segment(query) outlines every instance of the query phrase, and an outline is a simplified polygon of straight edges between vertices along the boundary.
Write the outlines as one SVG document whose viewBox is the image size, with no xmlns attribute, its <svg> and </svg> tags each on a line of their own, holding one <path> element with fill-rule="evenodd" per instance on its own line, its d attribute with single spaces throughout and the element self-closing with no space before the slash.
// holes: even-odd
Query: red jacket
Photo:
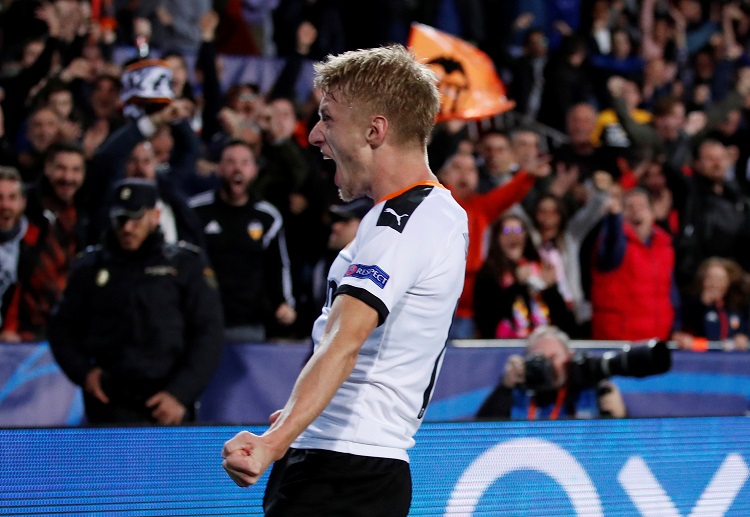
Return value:
<svg viewBox="0 0 750 517">
<path fill-rule="evenodd" d="M 592 276 L 591 298 L 592 302 L 592 338 L 604 340 L 643 340 L 652 338 L 669 339 L 674 318 L 674 309 L 670 295 L 672 287 L 675 259 L 672 239 L 667 232 L 656 226 L 649 245 L 642 243 L 631 226 L 625 225 L 624 229 L 627 243 L 622 264 L 613 271 L 602 272 L 594 265 Z"/>
<path fill-rule="evenodd" d="M 473 318 L 473 293 L 474 279 L 486 256 L 485 233 L 489 226 L 504 212 L 525 197 L 535 183 L 537 178 L 525 171 L 518 171 L 509 182 L 483 194 L 476 194 L 467 199 L 455 199 L 466 212 L 468 218 L 469 242 L 464 287 L 458 303 L 457 316 L 465 318 Z"/>
</svg>

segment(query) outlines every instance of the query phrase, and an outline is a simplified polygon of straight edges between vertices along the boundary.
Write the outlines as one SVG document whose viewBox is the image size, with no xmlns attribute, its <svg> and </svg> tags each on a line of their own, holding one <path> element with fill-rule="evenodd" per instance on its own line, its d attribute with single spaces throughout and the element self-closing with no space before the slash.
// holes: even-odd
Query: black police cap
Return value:
<svg viewBox="0 0 750 517">
<path fill-rule="evenodd" d="M 158 190 L 155 182 L 150 180 L 139 178 L 126 178 L 116 183 L 114 187 L 113 197 L 109 214 L 111 218 L 124 216 L 133 219 L 141 218 L 147 210 L 155 207 L 158 197 Z"/>
</svg>

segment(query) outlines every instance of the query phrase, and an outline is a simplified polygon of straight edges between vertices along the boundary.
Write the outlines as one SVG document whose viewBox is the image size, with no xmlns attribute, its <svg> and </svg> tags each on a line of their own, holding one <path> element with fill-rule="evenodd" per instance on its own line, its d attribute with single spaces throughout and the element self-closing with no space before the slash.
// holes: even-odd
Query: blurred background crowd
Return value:
<svg viewBox="0 0 750 517">
<path fill-rule="evenodd" d="M 504 114 L 481 120 L 450 120 L 437 124 L 428 148 L 430 166 L 469 213 L 471 239 L 464 290 L 451 331 L 452 338 L 525 338 L 538 326 L 553 324 L 575 339 L 671 339 L 687 350 L 720 341 L 726 349 L 746 350 L 750 312 L 750 146 L 744 144 L 750 132 L 750 2 L 739 0 L 386 0 L 371 2 L 333 0 L 4 0 L 0 14 L 0 234 L 2 342 L 46 340 L 49 318 L 64 292 L 72 260 L 89 246 L 98 245 L 111 229 L 109 206 L 113 184 L 123 178 L 143 178 L 158 183 L 161 232 L 166 242 L 187 242 L 197 248 L 216 273 L 227 341 L 304 340 L 327 295 L 326 271 L 335 253 L 352 239 L 359 220 L 370 206 L 365 200 L 342 205 L 333 182 L 333 166 L 305 138 L 317 118 L 318 97 L 309 80 L 310 65 L 331 53 L 395 42 L 407 44 L 411 22 L 421 22 L 471 43 L 489 56 L 516 107 Z M 234 73 L 236 63 L 273 63 L 273 78 Z"/>
</svg>

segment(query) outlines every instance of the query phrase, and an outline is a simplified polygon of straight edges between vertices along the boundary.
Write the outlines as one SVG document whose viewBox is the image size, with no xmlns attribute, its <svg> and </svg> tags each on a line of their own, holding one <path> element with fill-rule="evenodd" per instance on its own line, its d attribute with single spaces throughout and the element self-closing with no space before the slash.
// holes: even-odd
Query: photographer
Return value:
<svg viewBox="0 0 750 517">
<path fill-rule="evenodd" d="M 514 353 L 508 358 L 501 381 L 480 407 L 476 418 L 503 418 L 524 419 L 593 418 L 601 416 L 621 418 L 626 416 L 626 409 L 619 389 L 610 380 L 601 380 L 592 387 L 583 384 L 571 382 L 571 362 L 573 354 L 569 347 L 569 336 L 556 327 L 550 325 L 535 328 L 528 338 L 524 357 Z M 534 373 L 534 379 L 527 379 L 527 365 L 532 365 L 537 372 L 528 372 L 530 377 Z M 541 372 L 542 381 L 536 378 Z"/>
</svg>

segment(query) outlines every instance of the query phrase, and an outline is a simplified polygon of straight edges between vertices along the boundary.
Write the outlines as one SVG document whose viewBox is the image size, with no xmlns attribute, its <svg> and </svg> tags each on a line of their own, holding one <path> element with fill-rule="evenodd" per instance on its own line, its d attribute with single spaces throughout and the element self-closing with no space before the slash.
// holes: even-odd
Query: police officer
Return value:
<svg viewBox="0 0 750 517">
<path fill-rule="evenodd" d="M 74 263 L 65 292 L 50 324 L 49 341 L 56 360 L 69 378 L 83 388 L 86 413 L 89 423 L 143 423 L 176 424 L 194 419 L 194 404 L 219 364 L 222 342 L 222 316 L 219 296 L 213 274 L 195 247 L 188 244 L 166 245 L 159 227 L 156 184 L 149 180 L 130 178 L 116 184 L 110 212 L 111 225 L 101 245 L 89 249 Z"/>
</svg>

